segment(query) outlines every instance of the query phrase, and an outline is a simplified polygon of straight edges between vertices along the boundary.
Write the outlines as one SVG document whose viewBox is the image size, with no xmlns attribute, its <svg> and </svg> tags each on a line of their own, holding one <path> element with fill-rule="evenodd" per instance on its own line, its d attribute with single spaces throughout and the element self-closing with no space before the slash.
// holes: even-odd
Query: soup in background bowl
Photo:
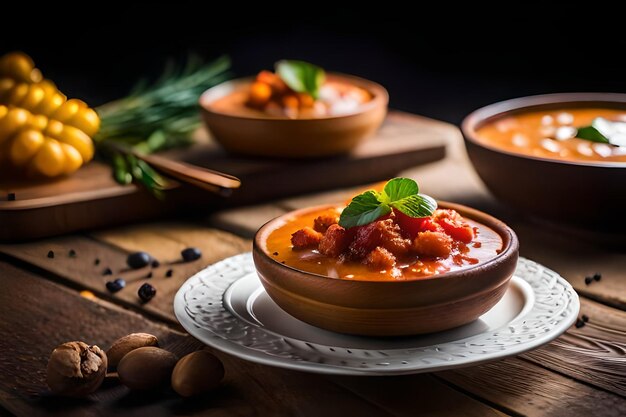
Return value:
<svg viewBox="0 0 626 417">
<path fill-rule="evenodd" d="M 612 214 L 626 210 L 626 148 L 577 138 L 578 129 L 588 126 L 598 117 L 614 121 L 623 121 L 626 114 L 626 94 L 598 93 L 565 93 L 525 97 L 500 102 L 478 109 L 466 117 L 462 124 L 462 131 L 470 160 L 482 180 L 497 198 L 524 214 L 548 219 L 555 223 L 572 225 L 616 233 L 626 232 L 626 219 L 617 218 Z"/>
</svg>

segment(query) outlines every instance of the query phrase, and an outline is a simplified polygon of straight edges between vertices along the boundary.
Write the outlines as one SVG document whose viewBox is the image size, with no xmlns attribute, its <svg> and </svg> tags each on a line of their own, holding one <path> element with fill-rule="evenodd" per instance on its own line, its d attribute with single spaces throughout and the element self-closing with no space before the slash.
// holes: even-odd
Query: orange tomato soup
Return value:
<svg viewBox="0 0 626 417">
<path fill-rule="evenodd" d="M 618 162 L 626 162 L 626 147 L 618 147 L 603 143 L 598 143 L 574 137 L 578 128 L 591 125 L 592 121 L 597 117 L 602 117 L 614 121 L 626 121 L 626 110 L 622 110 L 602 108 L 566 108 L 559 110 L 527 112 L 508 116 L 489 122 L 477 130 L 477 138 L 478 142 L 503 150 L 520 154 L 569 161 Z"/>
<path fill-rule="evenodd" d="M 448 258 L 422 258 L 414 256 L 404 259 L 397 263 L 395 267 L 388 270 L 373 270 L 362 262 L 324 256 L 316 249 L 309 248 L 294 250 L 291 243 L 291 237 L 293 233 L 313 223 L 315 218 L 330 210 L 319 210 L 296 217 L 289 218 L 269 235 L 263 249 L 274 259 L 288 266 L 301 270 L 334 278 L 363 281 L 395 281 L 420 279 L 466 268 L 485 262 L 493 258 L 502 250 L 503 242 L 498 233 L 486 226 L 469 219 L 464 219 L 474 228 L 475 234 L 474 240 L 466 245 L 461 245 L 462 249 L 454 252 Z M 339 213 L 341 208 L 334 209 Z"/>
</svg>

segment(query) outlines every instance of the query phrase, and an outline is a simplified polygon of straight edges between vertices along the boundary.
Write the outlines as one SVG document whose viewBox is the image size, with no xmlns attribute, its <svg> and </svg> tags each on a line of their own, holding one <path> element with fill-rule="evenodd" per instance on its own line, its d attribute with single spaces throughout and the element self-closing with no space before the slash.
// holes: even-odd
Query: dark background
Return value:
<svg viewBox="0 0 626 417">
<path fill-rule="evenodd" d="M 582 7 L 566 4 L 503 4 L 501 9 L 477 10 L 473 4 L 461 10 L 452 3 L 440 2 L 419 13 L 379 1 L 374 8 L 333 6 L 329 3 L 258 4 L 251 6 L 236 3 L 217 9 L 214 3 L 178 1 L 163 5 L 136 3 L 121 6 L 108 3 L 81 3 L 87 12 L 74 5 L 62 9 L 56 4 L 44 9 L 33 4 L 33 11 L 22 10 L 16 14 L 6 13 L 0 28 L 0 53 L 20 49 L 30 54 L 47 77 L 55 81 L 69 97 L 82 97 L 94 106 L 125 94 L 136 80 L 144 76 L 156 76 L 168 57 L 183 59 L 190 50 L 210 59 L 225 53 L 232 57 L 234 74 L 241 76 L 272 68 L 274 62 L 282 58 L 304 59 L 318 64 L 329 70 L 350 73 L 377 81 L 389 89 L 392 107 L 456 123 L 472 110 L 485 104 L 517 96 L 564 91 L 601 91 L 626 92 L 626 66 L 622 63 L 626 54 L 626 33 L 618 11 L 594 2 Z"/>
</svg>

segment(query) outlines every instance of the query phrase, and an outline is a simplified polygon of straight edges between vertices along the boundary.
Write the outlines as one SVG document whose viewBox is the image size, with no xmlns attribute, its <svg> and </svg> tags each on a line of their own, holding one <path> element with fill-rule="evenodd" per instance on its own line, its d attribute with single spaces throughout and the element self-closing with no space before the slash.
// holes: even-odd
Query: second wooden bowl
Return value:
<svg viewBox="0 0 626 417">
<path fill-rule="evenodd" d="M 388 92 L 377 83 L 356 77 L 338 74 L 329 74 L 327 79 L 349 83 L 365 89 L 372 94 L 372 100 L 361 105 L 357 111 L 349 114 L 316 118 L 300 119 L 266 116 L 261 113 L 255 114 L 217 111 L 210 105 L 215 101 L 238 90 L 249 87 L 253 79 L 247 78 L 225 82 L 206 91 L 200 98 L 201 114 L 206 125 L 218 143 L 230 152 L 253 156 L 304 158 L 322 157 L 347 153 L 363 140 L 374 133 L 381 125 L 387 112 Z"/>
<path fill-rule="evenodd" d="M 518 255 L 518 241 L 514 232 L 502 222 L 482 212 L 463 206 L 442 202 L 439 207 L 455 209 L 463 216 L 474 220 L 495 230 L 503 239 L 503 249 L 498 255 L 486 262 L 473 267 L 424 279 L 407 281 L 361 281 L 336 279 L 303 271 L 282 264 L 268 255 L 265 242 L 272 231 L 281 225 L 286 217 L 322 209 L 318 206 L 289 213 L 270 221 L 260 228 L 254 239 L 253 256 L 256 268 L 262 283 L 269 296 L 284 310 L 296 318 L 318 327 L 341 333 L 372 336 L 387 336 L 410 335 L 440 331 L 460 326 L 475 320 L 494 306 L 504 294 L 517 263 Z"/>
</svg>

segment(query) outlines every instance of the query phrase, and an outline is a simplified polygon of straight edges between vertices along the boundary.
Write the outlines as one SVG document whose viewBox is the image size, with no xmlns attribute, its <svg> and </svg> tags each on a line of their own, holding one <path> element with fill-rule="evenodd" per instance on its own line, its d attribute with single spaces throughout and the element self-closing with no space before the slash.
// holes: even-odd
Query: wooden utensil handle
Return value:
<svg viewBox="0 0 626 417">
<path fill-rule="evenodd" d="M 201 188 L 224 195 L 229 195 L 233 189 L 240 188 L 241 182 L 238 178 L 227 174 L 212 170 L 177 161 L 156 155 L 149 155 L 132 152 L 136 157 L 150 164 L 156 169 L 161 171 L 174 178 Z"/>
</svg>

